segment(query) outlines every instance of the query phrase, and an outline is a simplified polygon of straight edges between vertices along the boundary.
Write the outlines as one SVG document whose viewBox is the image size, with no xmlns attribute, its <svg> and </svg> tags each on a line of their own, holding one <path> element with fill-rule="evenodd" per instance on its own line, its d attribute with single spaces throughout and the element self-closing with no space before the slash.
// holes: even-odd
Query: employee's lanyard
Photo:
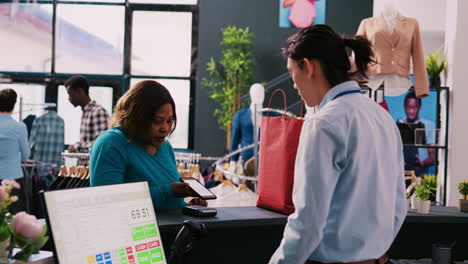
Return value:
<svg viewBox="0 0 468 264">
<path fill-rule="evenodd" d="M 361 90 L 350 90 L 348 91 L 342 92 L 338 94 L 334 97 L 333 98 L 332 100 L 334 100 L 342 96 L 355 93 L 361 93 Z"/>
</svg>

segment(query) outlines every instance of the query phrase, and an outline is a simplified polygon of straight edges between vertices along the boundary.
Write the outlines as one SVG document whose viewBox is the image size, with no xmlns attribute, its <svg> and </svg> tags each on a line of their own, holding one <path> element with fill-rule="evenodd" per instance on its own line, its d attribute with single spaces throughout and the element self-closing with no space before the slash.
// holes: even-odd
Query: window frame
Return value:
<svg viewBox="0 0 468 264">
<path fill-rule="evenodd" d="M 173 79 L 188 80 L 190 84 L 189 96 L 188 144 L 187 149 L 193 149 L 194 145 L 194 129 L 196 85 L 198 42 L 199 8 L 199 0 L 196 5 L 176 4 L 132 3 L 128 0 L 123 1 L 120 3 L 93 1 L 74 1 L 52 0 L 37 0 L 33 3 L 27 0 L 4 0 L 1 4 L 15 3 L 24 4 L 52 4 L 52 39 L 51 50 L 52 50 L 50 71 L 46 72 L 29 72 L 7 71 L 0 71 L 0 79 L 5 80 L 10 80 L 10 83 L 34 83 L 46 85 L 46 90 L 45 101 L 58 103 L 58 89 L 59 85 L 63 85 L 67 78 L 79 74 L 84 76 L 89 79 L 90 86 L 104 86 L 113 88 L 113 107 L 117 101 L 129 88 L 130 80 L 134 78 L 157 79 Z M 106 74 L 83 74 L 79 72 L 69 73 L 56 73 L 56 39 L 57 17 L 57 6 L 66 4 L 81 5 L 91 5 L 122 6 L 125 8 L 124 23 L 123 73 L 118 75 Z M 152 11 L 175 12 L 192 12 L 191 57 L 190 75 L 187 77 L 182 77 L 155 75 L 132 75 L 131 70 L 131 57 L 132 49 L 131 44 L 133 11 Z"/>
</svg>

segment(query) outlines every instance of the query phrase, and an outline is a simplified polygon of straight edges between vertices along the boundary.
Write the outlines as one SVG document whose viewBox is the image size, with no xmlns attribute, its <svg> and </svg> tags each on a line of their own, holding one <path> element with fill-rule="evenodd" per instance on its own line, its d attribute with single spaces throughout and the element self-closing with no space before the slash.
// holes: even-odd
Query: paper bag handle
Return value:
<svg viewBox="0 0 468 264">
<path fill-rule="evenodd" d="M 268 106 L 267 116 L 269 116 L 270 108 L 273 96 L 279 91 L 283 94 L 284 106 L 284 117 L 286 117 L 286 105 L 287 107 L 286 97 L 285 93 L 283 89 L 279 88 L 274 91 L 270 97 L 269 103 Z"/>
</svg>

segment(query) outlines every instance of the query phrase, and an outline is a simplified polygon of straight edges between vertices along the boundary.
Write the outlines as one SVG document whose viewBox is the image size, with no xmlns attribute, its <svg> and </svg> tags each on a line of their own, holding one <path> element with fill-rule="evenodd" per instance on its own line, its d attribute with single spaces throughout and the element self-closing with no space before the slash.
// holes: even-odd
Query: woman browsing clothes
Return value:
<svg viewBox="0 0 468 264">
<path fill-rule="evenodd" d="M 177 170 L 174 152 L 172 146 L 166 139 L 175 129 L 177 120 L 174 100 L 167 89 L 156 81 L 141 81 L 131 88 L 118 101 L 110 124 L 111 128 L 100 135 L 95 142 L 91 150 L 90 162 L 91 186 L 125 183 L 144 181 L 148 182 L 155 209 L 167 209 L 182 208 L 185 204 L 183 197 L 197 196 L 188 186 L 188 184 L 180 182 L 181 177 Z M 191 200 L 190 204 L 202 205 L 206 206 L 206 201 L 196 198 Z"/>
</svg>

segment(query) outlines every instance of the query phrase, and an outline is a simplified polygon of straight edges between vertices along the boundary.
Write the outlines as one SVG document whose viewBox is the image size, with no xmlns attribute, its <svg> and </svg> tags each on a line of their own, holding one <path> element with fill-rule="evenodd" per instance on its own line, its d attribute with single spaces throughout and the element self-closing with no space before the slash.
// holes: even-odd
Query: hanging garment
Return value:
<svg viewBox="0 0 468 264">
<path fill-rule="evenodd" d="M 56 111 L 48 111 L 40 117 L 36 118 L 32 126 L 31 134 L 29 144 L 31 151 L 31 159 L 42 162 L 57 164 L 58 168 L 61 164 L 61 154 L 64 149 L 64 120 L 59 116 L 58 116 Z M 41 168 L 39 171 L 41 175 L 47 175 L 49 169 L 45 168 Z"/>
<path fill-rule="evenodd" d="M 398 14 L 395 19 L 394 29 L 391 33 L 388 28 L 387 23 L 383 15 L 375 17 L 364 19 L 361 23 L 356 35 L 365 36 L 371 43 L 373 47 L 375 55 L 374 59 L 377 63 L 369 65 L 368 77 L 381 74 L 396 74 L 409 80 L 410 70 L 410 58 L 413 62 L 414 82 L 417 97 L 421 98 L 429 95 L 429 90 L 427 74 L 424 59 L 424 54 L 421 35 L 417 19 L 402 16 Z M 386 95 L 392 95 L 392 87 L 386 85 Z M 401 92 L 402 87 L 394 87 L 399 91 L 395 93 Z"/>
<path fill-rule="evenodd" d="M 258 194 L 255 193 L 246 187 L 246 186 L 242 184 L 234 191 L 224 196 L 222 196 L 218 202 L 219 203 L 218 208 L 219 206 L 226 207 L 235 207 L 252 206 L 256 206 L 256 203 L 258 199 Z"/>
<path fill-rule="evenodd" d="M 210 189 L 211 192 L 217 196 L 217 199 L 212 200 L 208 200 L 208 207 L 222 207 L 223 205 L 223 197 L 224 197 L 236 191 L 236 187 L 229 180 L 225 180 L 224 182 L 216 187 Z"/>
<path fill-rule="evenodd" d="M 233 119 L 232 126 L 231 141 L 230 152 L 235 152 L 239 147 L 245 147 L 252 144 L 254 141 L 254 128 L 253 126 L 251 109 L 249 107 L 238 110 L 235 114 Z M 243 161 L 250 159 L 253 155 L 253 149 L 244 150 L 241 154 Z M 238 161 L 240 155 L 235 155 L 230 159 L 233 161 Z"/>
</svg>

